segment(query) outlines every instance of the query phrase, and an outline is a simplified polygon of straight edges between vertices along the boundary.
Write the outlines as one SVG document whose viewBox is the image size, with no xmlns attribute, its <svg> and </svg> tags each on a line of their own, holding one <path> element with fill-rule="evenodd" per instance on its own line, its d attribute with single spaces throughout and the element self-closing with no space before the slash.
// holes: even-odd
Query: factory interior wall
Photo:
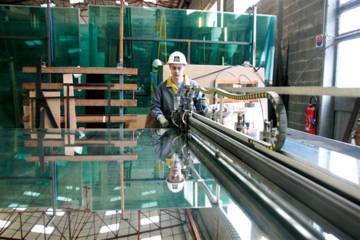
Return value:
<svg viewBox="0 0 360 240">
<path fill-rule="evenodd" d="M 310 1 L 288 0 L 283 1 L 279 0 L 260 0 L 258 7 L 258 13 L 272 14 L 277 16 L 277 35 L 274 74 L 274 81 L 276 85 L 287 86 L 334 86 L 336 67 L 336 59 L 325 59 L 325 51 L 335 52 L 332 39 L 326 40 L 326 47 L 320 48 L 315 48 L 315 35 L 323 33 L 327 36 L 333 36 L 335 33 L 333 27 L 328 25 L 336 24 L 336 0 L 322 0 Z M 355 103 L 355 98 L 338 98 L 322 97 L 318 117 L 319 125 L 318 130 L 320 135 L 338 140 L 342 140 Z M 305 116 L 304 112 L 309 101 L 309 97 L 303 96 L 290 96 L 288 106 L 289 127 L 304 131 Z M 328 58 L 333 58 L 337 55 L 329 54 Z M 324 65 L 328 68 L 325 75 Z"/>
<path fill-rule="evenodd" d="M 160 43 L 138 39 L 148 38 L 187 39 L 195 40 L 251 42 L 252 30 L 252 15 L 188 10 L 154 9 L 127 7 L 124 16 L 124 36 L 137 38 L 137 41 L 124 40 L 124 66 L 139 68 L 139 74 L 135 77 L 125 77 L 125 83 L 135 83 L 139 86 L 136 96 L 139 107 L 126 109 L 125 114 L 147 114 L 150 106 L 150 80 L 151 64 L 154 59 L 159 58 L 165 62 L 172 51 L 179 50 L 188 53 L 188 46 L 186 42 L 178 43 L 174 42 Z M 6 36 L 0 39 L 1 60 L 10 64 L 2 64 L 0 68 L 3 83 L 0 87 L 1 96 L 0 115 L 2 119 L 0 126 L 4 128 L 22 127 L 22 97 L 24 93 L 21 88 L 22 83 L 35 80 L 34 74 L 22 74 L 22 66 L 37 66 L 42 60 L 49 66 L 49 58 L 46 14 L 47 8 L 19 6 L 0 6 L 0 36 Z M 89 6 L 89 25 L 79 24 L 79 10 L 74 8 L 52 8 L 50 12 L 52 66 L 69 66 L 116 67 L 118 62 L 119 34 L 119 7 L 107 6 Z M 231 43 L 220 44 L 216 43 L 192 43 L 189 57 L 192 64 L 229 65 L 236 66 L 251 61 L 251 44 L 239 46 Z M 274 58 L 275 16 L 260 15 L 257 19 L 257 32 L 256 67 L 265 67 L 265 81 L 271 81 Z M 106 76 L 99 80 L 107 82 L 119 82 L 119 77 Z M 118 114 L 112 110 L 104 109 L 106 114 Z M 61 81 L 61 76 L 53 76 L 52 81 Z M 82 76 L 81 83 L 88 82 L 87 76 Z M 79 109 L 82 114 L 87 109 Z M 126 93 L 125 98 L 132 97 Z"/>
<path fill-rule="evenodd" d="M 315 48 L 315 36 L 324 32 L 324 0 L 305 1 L 301 0 L 261 0 L 258 5 L 258 13 L 277 15 L 277 34 L 274 75 L 274 84 L 280 86 L 322 86 L 323 80 L 324 48 Z M 300 130 L 304 130 L 305 117 L 304 113 L 310 97 L 306 96 L 290 96 L 283 99 L 287 103 L 288 119 L 289 127 Z"/>
</svg>

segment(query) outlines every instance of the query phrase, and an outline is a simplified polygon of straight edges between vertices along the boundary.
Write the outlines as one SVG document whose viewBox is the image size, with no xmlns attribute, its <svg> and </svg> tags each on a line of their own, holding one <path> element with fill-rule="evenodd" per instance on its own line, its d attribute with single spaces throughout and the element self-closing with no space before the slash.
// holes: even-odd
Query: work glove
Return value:
<svg viewBox="0 0 360 240">
<path fill-rule="evenodd" d="M 165 128 L 169 126 L 169 122 L 163 115 L 159 115 L 157 118 L 157 119 L 159 123 L 162 128 Z"/>
</svg>

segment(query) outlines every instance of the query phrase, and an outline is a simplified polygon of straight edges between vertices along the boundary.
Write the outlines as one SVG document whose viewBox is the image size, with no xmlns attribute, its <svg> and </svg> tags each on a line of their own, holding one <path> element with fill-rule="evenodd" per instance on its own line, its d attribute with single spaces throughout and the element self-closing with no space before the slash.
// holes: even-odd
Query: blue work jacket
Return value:
<svg viewBox="0 0 360 240">
<path fill-rule="evenodd" d="M 172 88 L 167 86 L 167 80 L 159 84 L 152 99 L 151 114 L 156 120 L 159 115 L 165 116 L 170 122 L 171 113 L 176 110 L 178 106 L 182 105 L 182 96 L 184 96 L 186 88 L 186 83 L 193 87 L 198 87 L 198 83 L 190 79 L 185 79 L 178 88 L 178 93 L 176 94 L 172 89 Z M 199 91 L 193 91 L 193 100 L 195 101 L 201 97 Z M 186 78 L 186 76 L 183 77 Z"/>
</svg>

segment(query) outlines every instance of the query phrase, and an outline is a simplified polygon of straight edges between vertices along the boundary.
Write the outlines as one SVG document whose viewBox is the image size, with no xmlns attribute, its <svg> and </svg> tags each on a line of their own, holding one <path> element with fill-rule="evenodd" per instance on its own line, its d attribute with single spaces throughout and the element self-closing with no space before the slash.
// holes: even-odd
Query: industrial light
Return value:
<svg viewBox="0 0 360 240">
<path fill-rule="evenodd" d="M 19 211 L 24 211 L 28 208 L 22 207 L 16 207 L 18 208 L 14 208 L 14 210 Z"/>
<path fill-rule="evenodd" d="M 142 192 L 142 196 L 146 196 L 149 195 L 157 193 L 156 192 L 156 190 L 152 190 L 148 191 Z"/>
<path fill-rule="evenodd" d="M 198 20 L 198 26 L 200 29 L 203 25 L 202 21 L 202 17 L 199 17 Z"/>
<path fill-rule="evenodd" d="M 121 0 L 116 0 L 116 4 L 120 5 L 121 4 Z M 128 6 L 128 4 L 125 0 L 124 2 L 124 5 L 127 6 Z"/>
<path fill-rule="evenodd" d="M 73 199 L 62 196 L 58 196 L 57 199 L 58 201 L 71 202 L 72 200 Z"/>
<path fill-rule="evenodd" d="M 186 10 L 186 15 L 189 15 L 195 12 L 198 12 L 195 10 L 189 9 L 191 10 Z"/>
<path fill-rule="evenodd" d="M 72 4 L 84 3 L 84 0 L 69 0 L 69 3 Z"/>
<path fill-rule="evenodd" d="M 42 41 L 38 40 L 27 40 L 29 41 L 25 41 L 25 44 L 30 47 L 35 46 L 37 46 L 38 44 L 38 46 L 43 44 Z"/>
<path fill-rule="evenodd" d="M 55 7 L 56 5 L 53 3 L 49 3 L 50 8 L 51 7 Z M 45 3 L 43 4 L 39 5 L 42 7 L 47 7 L 47 3 Z"/>
<path fill-rule="evenodd" d="M 23 204 L 21 205 L 17 203 L 12 203 L 7 206 L 10 208 L 12 208 L 17 211 L 24 211 L 26 210 L 28 205 Z"/>
<path fill-rule="evenodd" d="M 161 236 L 160 235 L 156 235 L 156 236 L 147 237 L 145 238 L 141 238 L 141 240 L 161 240 Z"/>
<path fill-rule="evenodd" d="M 146 225 L 150 224 L 157 223 L 160 221 L 159 216 L 151 216 L 153 217 L 146 218 L 142 218 L 140 222 L 141 225 Z"/>
<path fill-rule="evenodd" d="M 31 230 L 31 232 L 37 233 L 41 233 L 50 234 L 54 231 L 54 227 L 50 226 L 46 227 L 43 225 L 35 225 Z"/>
<path fill-rule="evenodd" d="M 143 0 L 143 2 L 151 3 L 156 4 L 157 4 L 157 0 Z"/>
<path fill-rule="evenodd" d="M 62 211 L 57 210 L 56 212 L 56 216 L 62 216 L 66 213 L 63 211 Z M 46 214 L 49 215 L 53 215 L 53 209 L 52 208 L 48 208 Z"/>
<path fill-rule="evenodd" d="M 142 204 L 142 208 L 147 208 L 156 207 L 158 205 L 157 201 L 153 201 L 153 202 L 144 203 Z"/>
<path fill-rule="evenodd" d="M 224 41 L 227 42 L 228 40 L 228 31 L 227 27 L 224 27 Z"/>
<path fill-rule="evenodd" d="M 113 224 L 104 226 L 101 227 L 99 232 L 100 234 L 109 232 L 113 231 L 117 231 L 119 228 L 119 224 Z"/>
<path fill-rule="evenodd" d="M 26 191 L 22 194 L 26 196 L 37 197 L 41 194 L 37 192 L 28 191 Z"/>
<path fill-rule="evenodd" d="M 12 221 L 0 220 L 0 229 L 5 228 L 7 228 L 11 222 Z"/>
<path fill-rule="evenodd" d="M 110 210 L 105 212 L 105 216 L 109 216 L 114 215 L 118 213 L 121 213 L 121 210 L 118 211 L 114 210 Z"/>
<path fill-rule="evenodd" d="M 110 200 L 110 202 L 120 201 L 121 199 L 121 197 L 119 196 L 117 197 L 112 197 Z"/>
</svg>

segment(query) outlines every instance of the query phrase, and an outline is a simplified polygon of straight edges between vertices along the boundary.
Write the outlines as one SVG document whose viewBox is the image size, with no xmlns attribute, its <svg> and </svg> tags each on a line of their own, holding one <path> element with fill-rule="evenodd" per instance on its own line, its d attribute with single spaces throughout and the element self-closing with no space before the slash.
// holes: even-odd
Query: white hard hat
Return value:
<svg viewBox="0 0 360 240">
<path fill-rule="evenodd" d="M 184 179 L 182 182 L 173 182 L 167 181 L 167 186 L 169 190 L 170 191 L 174 193 L 178 193 L 178 192 L 182 191 L 183 187 L 184 188 L 185 183 Z"/>
<path fill-rule="evenodd" d="M 168 64 L 182 64 L 186 65 L 187 63 L 186 59 L 184 54 L 178 51 L 176 51 L 171 54 L 170 55 L 168 60 Z"/>
<path fill-rule="evenodd" d="M 157 69 L 159 67 L 163 65 L 162 61 L 159 59 L 155 59 L 154 61 L 153 59 L 152 66 L 152 67 Z"/>
<path fill-rule="evenodd" d="M 166 178 L 167 184 L 167 186 L 170 191 L 174 193 L 180 192 L 184 187 L 184 183 L 185 179 L 181 171 L 181 163 L 177 159 L 173 159 L 176 160 L 172 162 L 168 177 Z"/>
</svg>

